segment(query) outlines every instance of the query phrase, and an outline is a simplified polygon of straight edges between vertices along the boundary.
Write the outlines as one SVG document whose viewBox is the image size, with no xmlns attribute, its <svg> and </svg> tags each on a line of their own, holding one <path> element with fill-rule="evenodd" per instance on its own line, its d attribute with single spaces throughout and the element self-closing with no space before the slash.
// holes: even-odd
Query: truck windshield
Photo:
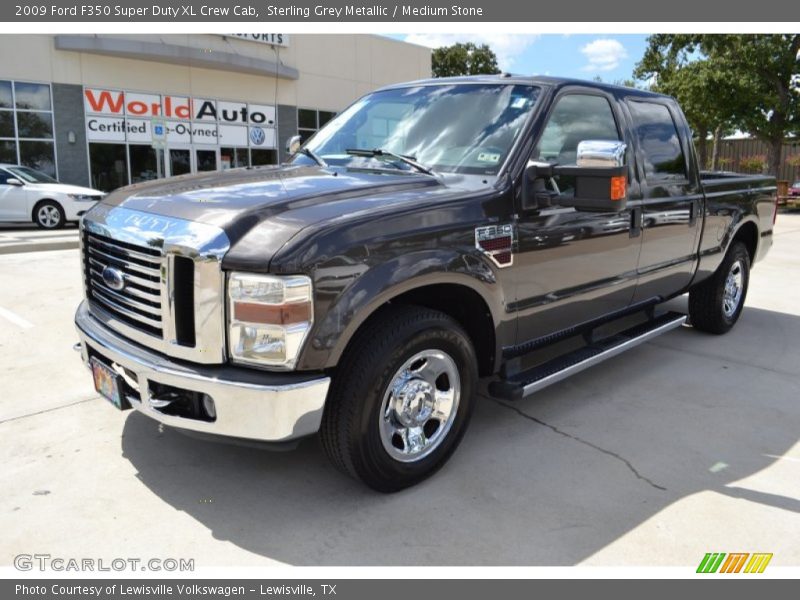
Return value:
<svg viewBox="0 0 800 600">
<path fill-rule="evenodd" d="M 307 143 L 306 147 L 330 165 L 382 169 L 416 170 L 411 164 L 391 155 L 399 155 L 434 171 L 455 173 L 493 175 L 497 173 L 519 134 L 539 95 L 540 89 L 532 86 L 509 84 L 441 84 L 392 89 L 376 92 L 361 99 L 332 120 Z M 309 156 L 298 153 L 293 160 L 293 164 L 315 164 Z"/>
</svg>

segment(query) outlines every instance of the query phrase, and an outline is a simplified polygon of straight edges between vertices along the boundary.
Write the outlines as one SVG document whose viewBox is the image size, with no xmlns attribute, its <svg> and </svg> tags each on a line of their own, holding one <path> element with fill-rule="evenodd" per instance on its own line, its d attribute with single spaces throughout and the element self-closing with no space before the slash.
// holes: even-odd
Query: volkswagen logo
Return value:
<svg viewBox="0 0 800 600">
<path fill-rule="evenodd" d="M 261 145 L 264 143 L 266 135 L 263 129 L 259 127 L 251 127 L 250 130 L 249 135 L 251 142 L 255 145 Z"/>
<path fill-rule="evenodd" d="M 124 274 L 118 269 L 108 266 L 103 269 L 101 277 L 106 286 L 115 291 L 121 291 L 125 286 L 125 281 Z"/>
</svg>

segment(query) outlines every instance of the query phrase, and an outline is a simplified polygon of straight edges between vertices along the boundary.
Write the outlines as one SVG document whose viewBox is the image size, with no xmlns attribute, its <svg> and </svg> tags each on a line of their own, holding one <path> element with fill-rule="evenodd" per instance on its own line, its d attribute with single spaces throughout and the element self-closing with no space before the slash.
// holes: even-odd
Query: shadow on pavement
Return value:
<svg viewBox="0 0 800 600">
<path fill-rule="evenodd" d="M 795 341 L 800 335 L 800 317 L 748 307 L 735 331 L 724 337 L 708 336 L 685 327 L 508 407 L 483 396 L 470 429 L 459 451 L 442 471 L 418 487 L 390 496 L 374 493 L 330 468 L 315 439 L 306 440 L 292 453 L 274 453 L 195 440 L 159 426 L 139 413 L 128 416 L 121 449 L 137 470 L 141 482 L 170 505 L 200 521 L 217 538 L 271 559 L 298 565 L 571 565 L 582 561 L 676 501 L 707 490 L 799 513 L 800 500 L 730 485 L 769 466 L 798 441 L 800 356 Z"/>
</svg>

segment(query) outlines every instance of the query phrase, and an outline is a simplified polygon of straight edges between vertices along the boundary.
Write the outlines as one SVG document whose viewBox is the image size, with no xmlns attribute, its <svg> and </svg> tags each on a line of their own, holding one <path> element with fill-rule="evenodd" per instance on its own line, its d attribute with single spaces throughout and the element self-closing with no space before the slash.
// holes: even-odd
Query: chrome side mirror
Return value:
<svg viewBox="0 0 800 600">
<path fill-rule="evenodd" d="M 295 135 L 287 140 L 286 146 L 286 150 L 291 156 L 297 153 L 301 146 L 301 135 Z"/>
<path fill-rule="evenodd" d="M 577 147 L 577 154 L 576 165 L 579 167 L 599 167 L 604 168 L 624 166 L 625 162 L 626 144 L 620 141 L 602 140 L 586 140 L 579 143 Z"/>
<path fill-rule="evenodd" d="M 6 184 L 9 185 L 20 187 L 24 185 L 24 183 L 20 180 L 16 178 L 9 178 L 6 180 Z"/>
</svg>

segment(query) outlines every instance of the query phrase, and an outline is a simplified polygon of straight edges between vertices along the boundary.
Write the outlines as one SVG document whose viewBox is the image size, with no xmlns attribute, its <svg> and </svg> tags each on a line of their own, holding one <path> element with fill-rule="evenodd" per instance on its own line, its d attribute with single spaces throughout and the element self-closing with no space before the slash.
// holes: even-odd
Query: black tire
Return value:
<svg viewBox="0 0 800 600">
<path fill-rule="evenodd" d="M 478 376 L 476 356 L 470 340 L 459 324 L 444 313 L 418 306 L 396 306 L 385 309 L 358 332 L 338 366 L 327 401 L 320 432 L 323 448 L 334 465 L 377 491 L 391 493 L 414 485 L 440 469 L 456 449 L 466 430 L 474 408 Z M 412 448 L 413 444 L 406 446 L 398 433 L 388 442 L 385 427 L 390 427 L 388 414 L 398 415 L 385 407 L 403 396 L 404 387 L 390 394 L 389 387 L 392 382 L 413 380 L 412 372 L 419 363 L 413 363 L 406 373 L 411 379 L 396 379 L 402 367 L 415 357 L 426 353 L 433 357 L 431 364 L 445 356 L 452 360 L 447 365 L 457 367 L 457 384 L 444 377 L 448 386 L 460 385 L 460 393 L 454 394 L 458 399 L 451 413 L 453 417 L 441 422 L 429 434 L 427 428 L 435 419 L 421 426 L 426 435 L 421 439 L 432 442 L 442 426 L 436 446 L 431 446 L 428 454 L 420 453 L 418 459 L 411 455 L 395 457 Z M 441 376 L 436 380 L 436 388 L 440 389 Z M 387 442 L 398 447 L 386 449 Z M 426 388 L 435 396 L 436 389 Z"/>
<path fill-rule="evenodd" d="M 741 241 L 734 241 L 725 256 L 717 271 L 708 279 L 691 289 L 689 296 L 689 313 L 692 326 L 696 329 L 715 334 L 724 334 L 731 330 L 738 320 L 743 309 L 749 283 L 750 257 L 747 249 Z M 726 294 L 729 276 L 732 276 L 737 268 L 741 274 L 741 292 L 735 305 L 731 301 L 731 296 Z"/>
<path fill-rule="evenodd" d="M 33 219 L 39 228 L 51 230 L 62 228 L 65 224 L 66 220 L 64 210 L 57 202 L 50 200 L 45 200 L 37 203 L 33 211 Z"/>
</svg>

